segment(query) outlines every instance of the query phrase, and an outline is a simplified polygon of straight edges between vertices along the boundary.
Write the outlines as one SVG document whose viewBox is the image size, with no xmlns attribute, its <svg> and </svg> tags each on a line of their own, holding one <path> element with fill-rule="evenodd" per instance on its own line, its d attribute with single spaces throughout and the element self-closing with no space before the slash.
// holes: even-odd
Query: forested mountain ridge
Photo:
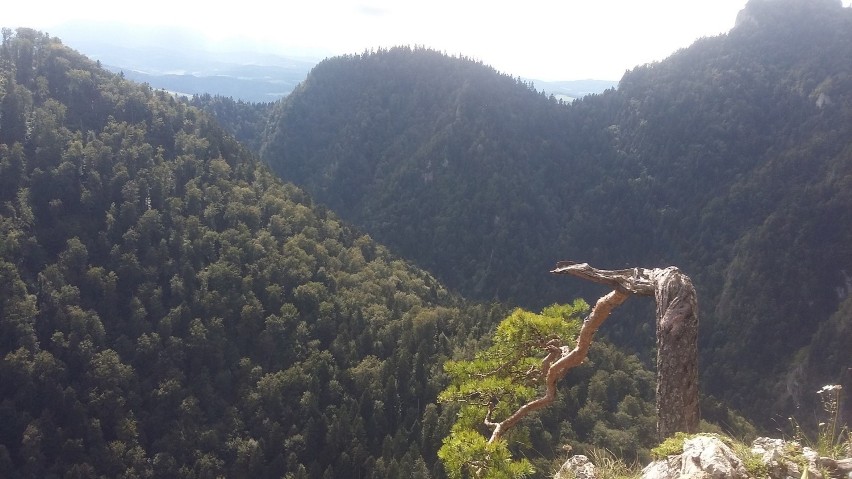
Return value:
<svg viewBox="0 0 852 479">
<path fill-rule="evenodd" d="M 264 131 L 274 103 L 251 103 L 219 95 L 201 94 L 192 96 L 189 101 L 191 105 L 203 110 L 216 119 L 219 124 L 243 145 L 255 152 L 259 151 Z"/>
<path fill-rule="evenodd" d="M 449 357 L 470 355 L 483 336 L 507 311 L 502 305 L 472 304 L 454 296 L 429 274 L 412 266 L 310 199 L 303 191 L 276 178 L 209 116 L 183 100 L 114 75 L 45 34 L 22 28 L 14 32 L 3 28 L 0 49 L 0 426 L 0 477 L 340 477 L 444 477 L 435 454 L 454 419 L 455 409 L 436 406 L 436 395 L 446 384 L 441 365 Z M 561 404 L 524 430 L 512 448 L 551 460 L 563 443 L 591 443 L 636 455 L 645 453 L 653 440 L 652 378 L 638 359 L 603 343 L 564 385 Z M 197 98 L 204 106 L 219 105 L 223 115 L 234 105 L 214 98 Z"/>
<path fill-rule="evenodd" d="M 395 250 L 469 294 L 506 300 L 539 296 L 540 305 L 557 298 L 527 281 L 551 265 L 555 239 L 541 236 L 554 231 L 554 225 L 540 225 L 539 221 L 555 221 L 559 216 L 559 201 L 541 194 L 532 196 L 527 192 L 552 183 L 547 176 L 559 167 L 557 159 L 571 153 L 560 138 L 567 135 L 582 141 L 580 132 L 563 131 L 570 111 L 535 91 L 532 86 L 470 59 L 452 58 L 428 49 L 395 49 L 329 59 L 319 64 L 291 97 L 274 107 L 260 154 L 280 176 L 302 185 L 333 210 L 370 231 L 374 237 L 390 241 Z"/>
<path fill-rule="evenodd" d="M 422 49 L 401 48 L 324 60 L 292 95 L 275 106 L 260 155 L 279 175 L 307 188 L 317 199 L 467 295 L 528 305 L 543 304 L 566 297 L 566 284 L 545 275 L 555 260 L 569 258 L 609 267 L 678 265 L 695 279 L 702 307 L 702 357 L 704 390 L 727 400 L 764 424 L 816 399 L 813 393 L 823 383 L 848 381 L 852 338 L 849 278 L 852 271 L 852 80 L 847 59 L 852 58 L 852 10 L 833 0 L 751 0 L 729 34 L 703 39 L 658 63 L 641 66 L 625 74 L 618 88 L 565 105 L 540 95 L 528 85 L 478 63 Z M 649 314 L 620 322 L 619 342 L 645 348 Z"/>
</svg>

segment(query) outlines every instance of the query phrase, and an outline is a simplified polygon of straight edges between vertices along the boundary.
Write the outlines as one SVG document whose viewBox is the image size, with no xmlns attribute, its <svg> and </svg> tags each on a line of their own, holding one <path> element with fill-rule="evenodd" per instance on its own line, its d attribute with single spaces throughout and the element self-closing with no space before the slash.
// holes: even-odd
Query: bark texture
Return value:
<svg viewBox="0 0 852 479">
<path fill-rule="evenodd" d="M 698 310 L 697 297 L 691 280 L 676 267 L 658 268 L 653 269 L 639 268 L 616 270 L 600 270 L 583 263 L 562 261 L 551 272 L 557 274 L 568 274 L 612 287 L 617 291 L 646 296 L 654 295 L 656 302 L 657 378 L 656 396 L 657 432 L 661 440 L 679 431 L 691 433 L 697 432 L 699 420 L 697 339 L 698 329 Z"/>
<path fill-rule="evenodd" d="M 656 317 L 657 371 L 656 398 L 657 428 L 660 441 L 679 431 L 690 433 L 698 432 L 699 418 L 698 357 L 697 345 L 698 329 L 698 310 L 696 293 L 690 279 L 673 266 L 662 270 L 655 270 L 655 297 L 657 308 Z"/>
</svg>

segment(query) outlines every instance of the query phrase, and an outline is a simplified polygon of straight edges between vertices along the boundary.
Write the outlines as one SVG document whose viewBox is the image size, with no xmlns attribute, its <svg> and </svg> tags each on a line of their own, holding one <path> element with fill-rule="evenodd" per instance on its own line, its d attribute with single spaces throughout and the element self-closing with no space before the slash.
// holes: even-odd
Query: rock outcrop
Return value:
<svg viewBox="0 0 852 479">
<path fill-rule="evenodd" d="M 684 440 L 682 453 L 654 461 L 645 467 L 640 474 L 642 479 L 822 479 L 852 479 L 852 458 L 834 459 L 819 456 L 817 452 L 796 442 L 762 437 L 753 442 L 750 450 L 737 454 L 727 441 L 716 435 L 700 434 Z M 554 477 L 554 479 L 595 479 L 602 476 L 585 456 L 572 456 Z"/>
<path fill-rule="evenodd" d="M 653 462 L 644 468 L 641 477 L 645 479 L 668 479 L 672 478 L 709 479 L 745 479 L 749 476 L 743 462 L 729 446 L 715 436 L 709 435 L 698 435 L 684 441 L 683 452 L 679 455 L 675 455 Z"/>
<path fill-rule="evenodd" d="M 584 455 L 576 455 L 570 457 L 562 466 L 553 479 L 597 479 L 598 475 L 595 465 Z"/>
</svg>

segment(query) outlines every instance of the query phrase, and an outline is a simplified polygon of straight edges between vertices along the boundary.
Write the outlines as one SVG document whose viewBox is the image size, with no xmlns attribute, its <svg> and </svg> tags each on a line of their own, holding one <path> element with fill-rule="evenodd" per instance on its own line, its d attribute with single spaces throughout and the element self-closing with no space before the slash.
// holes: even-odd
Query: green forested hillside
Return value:
<svg viewBox="0 0 852 479">
<path fill-rule="evenodd" d="M 27 29 L 4 30 L 0 55 L 0 477 L 59 477 L 420 477 L 444 477 L 435 455 L 456 411 L 436 405 L 436 394 L 447 384 L 440 365 L 448 358 L 468 356 L 507 310 L 504 306 L 466 303 L 446 290 L 434 277 L 399 258 L 263 167 L 210 117 L 184 101 L 109 73 L 47 35 Z M 562 444 L 595 444 L 632 455 L 643 454 L 653 439 L 651 376 L 635 358 L 605 343 L 565 385 L 561 404 L 529 426 L 522 442 L 511 445 L 521 454 L 543 458 L 542 474 Z M 234 112 L 234 105 L 203 97 L 200 101 Z"/>
<path fill-rule="evenodd" d="M 580 132 L 564 128 L 572 111 L 540 94 L 528 85 L 472 60 L 448 57 L 433 50 L 399 48 L 332 59 L 320 63 L 294 93 L 274 108 L 261 155 L 279 175 L 305 187 L 330 208 L 367 229 L 380 241 L 388 241 L 394 249 L 467 293 L 481 297 L 543 304 L 560 296 L 542 290 L 542 280 L 558 249 L 557 225 L 563 210 L 559 191 L 549 192 L 566 157 L 604 156 L 607 152 L 569 150 L 567 136 L 579 144 L 600 145 L 595 132 Z M 561 175 L 565 188 L 583 183 L 577 175 Z"/>
<path fill-rule="evenodd" d="M 451 58 L 430 50 L 401 48 L 330 59 L 319 64 L 292 95 L 275 106 L 260 154 L 280 176 L 303 186 L 319 200 L 452 286 L 472 296 L 537 307 L 580 291 L 592 299 L 595 291 L 548 277 L 546 271 L 558 258 L 585 261 L 605 267 L 678 265 L 694 278 L 702 311 L 701 340 L 704 390 L 748 411 L 753 420 L 767 424 L 801 404 L 808 412 L 817 387 L 828 382 L 848 382 L 852 353 L 848 309 L 840 304 L 849 295 L 852 266 L 852 47 L 852 10 L 833 0 L 751 0 L 728 35 L 702 39 L 661 62 L 637 67 L 625 75 L 617 89 L 567 104 L 539 95 L 528 85 L 466 58 Z M 647 348 L 650 315 L 643 310 L 624 319 L 614 335 L 620 343 Z"/>
<path fill-rule="evenodd" d="M 274 103 L 251 103 L 219 95 L 202 94 L 193 96 L 190 100 L 190 104 L 204 111 L 215 119 L 220 126 L 228 132 L 245 147 L 255 152 L 259 151 L 269 115 Z"/>
</svg>

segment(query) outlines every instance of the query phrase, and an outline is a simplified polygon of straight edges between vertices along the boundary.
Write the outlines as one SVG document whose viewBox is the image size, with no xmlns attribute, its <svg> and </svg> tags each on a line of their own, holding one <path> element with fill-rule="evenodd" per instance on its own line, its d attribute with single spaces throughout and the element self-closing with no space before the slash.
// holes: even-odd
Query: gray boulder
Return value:
<svg viewBox="0 0 852 479">
<path fill-rule="evenodd" d="M 595 467 L 585 455 L 574 455 L 569 458 L 561 467 L 554 477 L 554 479 L 597 479 L 597 472 Z"/>
<path fill-rule="evenodd" d="M 682 454 L 671 456 L 654 462 L 643 468 L 641 479 L 746 479 L 748 475 L 741 459 L 737 457 L 733 450 L 717 437 L 712 435 L 699 435 L 685 440 Z"/>
</svg>

